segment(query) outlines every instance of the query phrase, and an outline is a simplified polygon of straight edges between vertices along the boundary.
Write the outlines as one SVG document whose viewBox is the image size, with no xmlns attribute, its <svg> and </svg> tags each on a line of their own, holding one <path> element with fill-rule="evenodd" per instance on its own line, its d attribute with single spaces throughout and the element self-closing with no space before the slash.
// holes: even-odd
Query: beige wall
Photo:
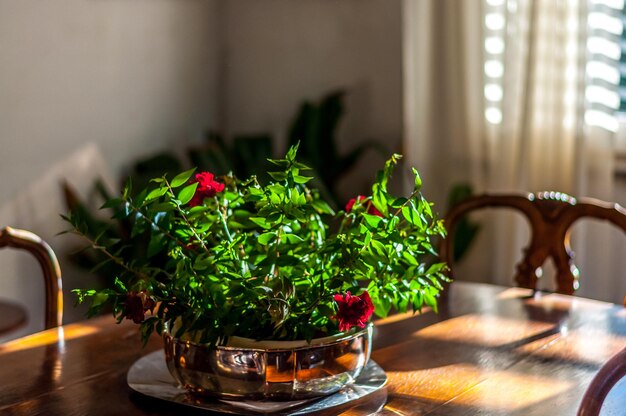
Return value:
<svg viewBox="0 0 626 416">
<path fill-rule="evenodd" d="M 199 136 L 201 131 L 214 123 L 216 88 L 216 26 L 215 1 L 194 0 L 62 0 L 46 2 L 31 0 L 0 0 L 0 153 L 1 201 L 9 198 L 21 187 L 35 179 L 54 163 L 85 142 L 97 142 L 115 172 L 137 154 L 145 154 L 164 147 L 176 140 Z"/>
<path fill-rule="evenodd" d="M 303 99 L 316 100 L 332 89 L 344 88 L 348 91 L 346 115 L 341 126 L 340 149 L 347 150 L 359 141 L 369 138 L 378 139 L 392 151 L 399 151 L 402 128 L 402 57 L 401 0 L 311 0 L 303 1 L 281 0 L 229 0 L 223 2 L 223 38 L 226 43 L 226 53 L 222 62 L 223 88 L 220 94 L 220 102 L 224 110 L 220 117 L 221 124 L 231 134 L 271 132 L 277 140 L 277 151 L 284 151 L 287 127 Z M 354 174 L 344 182 L 346 195 L 364 190 L 372 181 L 375 170 L 383 165 L 384 157 L 373 154 L 364 159 Z"/>
<path fill-rule="evenodd" d="M 58 215 L 63 209 L 57 180 L 63 175 L 83 190 L 88 189 L 94 176 L 100 173 L 113 177 L 138 156 L 198 139 L 204 130 L 215 125 L 218 45 L 217 38 L 217 0 L 63 0 L 47 1 L 25 0 L 0 0 L 0 179 L 0 223 L 28 228 L 42 235 L 63 256 L 63 241 L 54 235 L 65 227 Z M 37 329 L 41 324 L 43 298 L 39 273 L 28 257 L 4 252 L 0 256 L 3 267 L 1 296 L 15 298 L 31 306 L 31 324 L 24 332 Z M 66 261 L 63 265 L 66 292 L 82 283 L 83 273 L 73 273 Z M 66 294 L 68 321 L 81 317 L 72 308 L 73 296 Z"/>
<path fill-rule="evenodd" d="M 65 211 L 57 183 L 64 176 L 86 195 L 95 176 L 104 175 L 111 181 L 134 159 L 168 147 L 181 148 L 188 142 L 197 141 L 206 128 L 217 128 L 229 134 L 269 132 L 277 139 L 277 151 L 284 150 L 286 129 L 302 99 L 319 99 L 323 94 L 337 88 L 347 89 L 347 114 L 341 126 L 340 147 L 344 152 L 363 139 L 378 138 L 390 151 L 399 151 L 402 129 L 402 83 L 401 0 L 59 0 L 46 2 L 33 0 L 0 0 L 0 222 L 36 231 L 58 251 L 64 273 L 66 322 L 81 318 L 81 311 L 74 310 L 70 289 L 94 283 L 67 261 L 67 240 L 54 234 L 66 227 L 56 214 Z M 42 326 L 43 294 L 37 267 L 28 256 L 0 251 L 0 264 L 5 264 L 1 297 L 11 297 L 31 306 L 31 325 L 21 333 L 37 330 Z M 375 170 L 382 166 L 385 157 L 370 153 L 341 187 L 345 196 L 366 191 Z"/>
</svg>

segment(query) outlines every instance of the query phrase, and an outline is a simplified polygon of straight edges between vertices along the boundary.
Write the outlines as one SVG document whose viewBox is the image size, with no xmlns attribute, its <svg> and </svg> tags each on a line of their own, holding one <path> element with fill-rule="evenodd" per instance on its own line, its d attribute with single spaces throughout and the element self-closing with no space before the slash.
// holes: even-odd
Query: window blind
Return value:
<svg viewBox="0 0 626 416">
<path fill-rule="evenodd" d="M 586 45 L 588 57 L 586 62 L 585 81 L 585 124 L 602 127 L 611 131 L 617 131 L 619 125 L 615 116 L 617 111 L 622 108 L 621 88 L 624 90 L 622 70 L 622 48 L 624 48 L 622 39 L 624 23 L 623 18 L 624 0 L 588 0 L 587 27 L 587 40 Z M 626 98 L 626 88 L 623 96 Z"/>
<path fill-rule="evenodd" d="M 564 50 L 561 70 L 554 75 L 564 80 L 562 94 L 564 104 L 563 123 L 568 126 L 574 123 L 582 85 L 584 92 L 584 122 L 588 125 L 601 127 L 614 132 L 619 127 L 615 115 L 618 110 L 626 113 L 626 37 L 623 30 L 626 20 L 623 0 L 560 0 L 564 13 L 550 17 L 552 24 L 565 26 L 560 35 Z M 483 0 L 484 12 L 484 81 L 485 117 L 490 124 L 501 124 L 503 117 L 503 104 L 507 95 L 506 75 L 517 63 L 507 61 L 507 48 L 515 47 L 516 36 L 528 36 L 528 26 L 543 24 L 532 20 L 528 10 L 532 10 L 532 0 Z M 537 37 L 552 32 L 544 29 L 535 31 Z M 541 47 L 543 39 L 539 38 L 533 43 Z M 526 19 L 520 17 L 520 13 L 527 13 Z"/>
</svg>

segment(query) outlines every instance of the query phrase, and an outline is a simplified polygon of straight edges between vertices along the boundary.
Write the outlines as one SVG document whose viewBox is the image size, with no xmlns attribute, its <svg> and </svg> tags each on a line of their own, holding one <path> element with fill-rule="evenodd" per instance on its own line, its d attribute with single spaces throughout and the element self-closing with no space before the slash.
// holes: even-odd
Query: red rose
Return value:
<svg viewBox="0 0 626 416">
<path fill-rule="evenodd" d="M 357 200 L 360 202 L 366 200 L 366 197 L 362 195 L 358 195 L 356 199 L 354 198 L 350 199 L 347 204 L 345 208 L 346 212 L 350 212 L 352 209 Z M 368 202 L 367 209 L 367 213 L 371 215 L 375 215 L 381 217 L 383 217 L 382 213 L 370 202 Z"/>
<path fill-rule="evenodd" d="M 155 301 L 149 296 L 145 290 L 138 292 L 130 292 L 126 295 L 125 304 L 125 319 L 132 319 L 134 323 L 139 324 L 144 321 L 146 312 L 149 311 L 152 313 L 156 305 Z"/>
<path fill-rule="evenodd" d="M 221 183 L 214 180 L 214 175 L 209 172 L 201 172 L 196 174 L 194 180 L 191 182 L 197 182 L 198 184 L 194 195 L 189 204 L 192 207 L 201 205 L 204 199 L 204 198 L 208 198 L 213 197 L 219 192 L 223 192 L 225 185 Z"/>
<path fill-rule="evenodd" d="M 334 295 L 334 299 L 338 306 L 338 311 L 335 317 L 338 319 L 339 326 L 339 330 L 343 332 L 348 331 L 351 327 L 356 326 L 363 328 L 365 327 L 367 322 L 374 311 L 374 307 L 367 291 L 365 291 L 359 296 L 352 296 L 349 291 L 344 295 L 338 294 Z"/>
</svg>

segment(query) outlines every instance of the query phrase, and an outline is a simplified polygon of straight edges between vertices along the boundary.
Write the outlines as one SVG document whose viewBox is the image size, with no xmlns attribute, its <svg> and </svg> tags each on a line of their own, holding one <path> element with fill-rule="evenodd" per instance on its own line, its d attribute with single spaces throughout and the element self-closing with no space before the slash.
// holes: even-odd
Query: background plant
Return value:
<svg viewBox="0 0 626 416">
<path fill-rule="evenodd" d="M 112 198 L 103 207 L 115 209 L 115 217 L 130 224 L 132 235 L 143 235 L 145 255 L 127 262 L 127 250 L 137 250 L 104 233 L 94 238 L 89 237 L 81 212 L 73 210 L 67 218 L 75 232 L 88 239 L 91 247 L 106 256 L 106 263 L 115 263 L 121 270 L 112 288 L 101 290 L 75 290 L 81 302 L 91 297 L 90 313 L 96 313 L 106 305 L 111 305 L 117 320 L 136 315 L 129 308 L 141 295 L 142 312 L 161 302 L 154 314 L 140 323 L 145 337 L 155 330 L 161 333 L 164 322 L 180 322 L 178 333 L 195 333 L 204 342 L 216 344 L 233 335 L 259 339 L 310 339 L 315 336 L 338 333 L 336 294 L 369 292 L 378 316 L 386 316 L 392 307 L 399 311 L 420 310 L 424 304 L 436 308 L 436 299 L 445 279 L 443 263 L 426 264 L 421 261 L 428 253 L 435 254 L 430 239 L 444 234 L 442 223 L 433 214 L 431 204 L 421 195 L 421 181 L 415 169 L 415 188 L 409 197 L 395 197 L 388 192 L 387 184 L 400 156 L 394 155 L 376 177 L 371 196 L 355 200 L 349 211 L 334 212 L 315 189 L 309 188 L 308 167 L 295 160 L 297 146 L 291 148 L 284 159 L 269 160 L 275 170 L 268 172 L 272 180 L 263 186 L 254 176 L 242 181 L 231 175 L 222 177 L 224 190 L 204 199 L 201 205 L 189 206 L 200 185 L 192 179 L 193 169 L 169 179 L 165 176 L 154 179 L 149 187 L 133 194 L 128 186 L 120 198 Z"/>
<path fill-rule="evenodd" d="M 304 101 L 296 112 L 288 132 L 288 142 L 292 145 L 300 143 L 300 157 L 312 168 L 313 184 L 334 210 L 338 208 L 343 198 L 338 195 L 335 184 L 352 169 L 366 150 L 373 149 L 386 153 L 375 140 L 362 140 L 359 145 L 344 155 L 338 153 L 337 132 L 345 111 L 345 92 L 334 91 L 325 95 L 317 102 Z M 255 174 L 259 183 L 264 184 L 271 179 L 266 173 L 270 167 L 268 160 L 275 156 L 272 137 L 267 134 L 239 135 L 227 140 L 218 132 L 209 132 L 202 144 L 187 148 L 181 156 L 169 151 L 161 152 L 135 162 L 130 169 L 129 178 L 133 186 L 129 190 L 131 196 L 148 186 L 152 178 L 179 172 L 190 166 L 196 166 L 199 171 L 210 171 L 219 175 L 231 174 L 242 179 Z M 68 210 L 81 213 L 85 234 L 92 240 L 104 233 L 111 239 L 118 239 L 131 248 L 119 254 L 126 263 L 144 256 L 148 242 L 143 234 L 132 231 L 130 221 L 119 215 L 114 215 L 115 225 L 98 214 L 74 192 L 70 184 L 64 182 L 63 191 Z M 91 271 L 99 278 L 101 286 L 113 287 L 113 277 L 121 271 L 118 263 L 102 263 L 107 258 L 104 253 L 97 251 L 78 251 L 71 256 L 71 261 Z M 101 181 L 96 181 L 92 198 L 105 201 L 111 199 L 111 193 Z"/>
<path fill-rule="evenodd" d="M 481 228 L 480 224 L 466 216 L 464 216 L 457 222 L 453 245 L 453 258 L 454 262 L 459 262 L 465 255 L 475 240 Z M 461 202 L 470 197 L 474 194 L 473 188 L 471 184 L 466 182 L 461 182 L 453 185 L 448 195 L 448 210 Z"/>
</svg>

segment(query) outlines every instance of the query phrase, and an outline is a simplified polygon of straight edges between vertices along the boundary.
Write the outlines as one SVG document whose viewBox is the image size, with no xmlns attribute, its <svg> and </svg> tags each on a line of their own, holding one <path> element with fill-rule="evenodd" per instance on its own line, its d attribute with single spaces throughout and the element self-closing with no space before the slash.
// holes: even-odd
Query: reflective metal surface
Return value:
<svg viewBox="0 0 626 416">
<path fill-rule="evenodd" d="M 255 414 L 280 414 L 301 415 L 342 406 L 348 406 L 353 403 L 359 407 L 364 407 L 368 414 L 373 413 L 382 408 L 387 399 L 386 391 L 383 387 L 387 381 L 387 377 L 382 368 L 371 359 L 354 382 L 335 393 L 321 398 L 290 401 L 262 401 L 240 400 L 231 401 L 199 396 L 191 394 L 182 389 L 169 373 L 164 360 L 162 351 L 156 351 L 140 359 L 133 364 L 128 373 L 127 378 L 128 385 L 135 391 L 151 397 L 177 403 L 183 405 L 222 413 L 246 415 Z M 355 402 L 367 396 L 360 404 Z"/>
<path fill-rule="evenodd" d="M 363 330 L 331 342 L 294 348 L 261 349 L 223 346 L 210 348 L 193 342 L 176 339 L 164 331 L 165 360 L 170 373 L 181 386 L 196 394 L 230 399 L 241 398 L 256 400 L 268 399 L 277 400 L 297 400 L 323 396 L 334 393 L 357 378 L 369 360 L 371 350 L 372 324 Z"/>
</svg>

